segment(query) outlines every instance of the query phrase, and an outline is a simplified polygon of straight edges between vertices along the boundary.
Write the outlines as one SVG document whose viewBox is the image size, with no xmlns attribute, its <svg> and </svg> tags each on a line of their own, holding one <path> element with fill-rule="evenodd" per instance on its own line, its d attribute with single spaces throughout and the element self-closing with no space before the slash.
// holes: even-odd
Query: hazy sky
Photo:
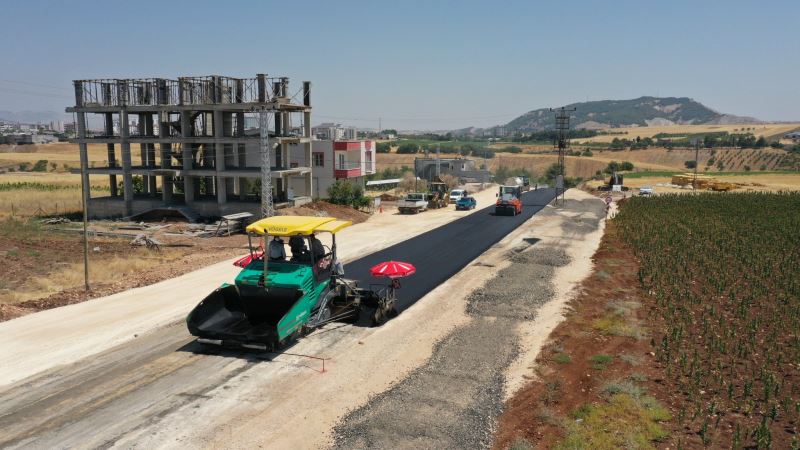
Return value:
<svg viewBox="0 0 800 450">
<path fill-rule="evenodd" d="M 25 1 L 2 1 L 0 93 L 0 110 L 60 110 L 73 102 L 71 80 L 84 78 L 169 77 L 216 74 L 246 78 L 260 72 L 291 77 L 293 92 L 303 79 L 313 81 L 314 124 L 327 120 L 377 128 L 377 117 L 383 117 L 383 127 L 434 129 L 501 124 L 528 110 L 590 100 L 634 98 L 642 95 L 689 96 L 721 112 L 758 117 L 765 120 L 800 120 L 800 1 L 508 1 L 179 1 Z"/>
</svg>

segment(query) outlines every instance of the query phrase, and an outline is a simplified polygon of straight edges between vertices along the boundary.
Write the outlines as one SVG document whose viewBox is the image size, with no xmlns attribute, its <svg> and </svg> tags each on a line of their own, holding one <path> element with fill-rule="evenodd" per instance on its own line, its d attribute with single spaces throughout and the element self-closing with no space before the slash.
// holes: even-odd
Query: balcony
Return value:
<svg viewBox="0 0 800 450">
<path fill-rule="evenodd" d="M 337 179 L 342 179 L 358 177 L 362 175 L 361 164 L 357 162 L 343 161 L 337 161 L 334 168 L 334 177 Z"/>
</svg>

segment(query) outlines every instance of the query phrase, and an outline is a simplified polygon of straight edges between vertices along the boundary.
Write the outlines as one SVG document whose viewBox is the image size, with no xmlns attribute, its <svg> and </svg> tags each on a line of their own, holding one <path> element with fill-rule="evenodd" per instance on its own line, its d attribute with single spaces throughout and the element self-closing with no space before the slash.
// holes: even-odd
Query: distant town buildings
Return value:
<svg viewBox="0 0 800 450">
<path fill-rule="evenodd" d="M 346 127 L 336 123 L 323 123 L 315 127 L 312 127 L 312 135 L 319 140 L 354 140 L 358 138 L 356 127 Z"/>
<path fill-rule="evenodd" d="M 467 158 L 429 158 L 415 158 L 414 167 L 416 176 L 429 181 L 435 179 L 437 176 L 446 174 L 454 176 L 463 182 L 489 182 L 491 179 L 491 173 L 487 170 L 478 168 L 475 161 Z"/>
</svg>

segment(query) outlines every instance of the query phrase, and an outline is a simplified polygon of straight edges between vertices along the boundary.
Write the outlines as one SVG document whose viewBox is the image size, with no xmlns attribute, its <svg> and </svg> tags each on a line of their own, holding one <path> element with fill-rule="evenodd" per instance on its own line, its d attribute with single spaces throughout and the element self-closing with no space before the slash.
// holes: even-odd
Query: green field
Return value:
<svg viewBox="0 0 800 450">
<path fill-rule="evenodd" d="M 800 193 L 732 193 L 728 194 L 666 195 L 653 198 L 632 198 L 626 202 L 615 219 L 622 236 L 640 261 L 639 282 L 651 298 L 652 346 L 669 391 L 673 392 L 679 413 L 676 419 L 687 431 L 684 437 L 687 447 L 699 437 L 700 444 L 717 448 L 797 448 L 800 411 Z"/>
</svg>

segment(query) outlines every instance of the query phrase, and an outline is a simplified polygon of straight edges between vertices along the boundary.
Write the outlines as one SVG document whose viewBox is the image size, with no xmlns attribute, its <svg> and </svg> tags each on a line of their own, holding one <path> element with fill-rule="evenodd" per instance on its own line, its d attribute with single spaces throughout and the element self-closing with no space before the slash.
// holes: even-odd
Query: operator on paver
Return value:
<svg viewBox="0 0 800 450">
<path fill-rule="evenodd" d="M 316 233 L 312 233 L 310 238 L 311 244 L 311 250 L 313 254 L 316 261 L 320 260 L 325 254 L 325 249 L 323 245 L 316 236 Z"/>
<path fill-rule="evenodd" d="M 283 240 L 279 236 L 275 236 L 272 241 L 270 241 L 268 248 L 269 261 L 284 261 L 286 257 Z"/>
<path fill-rule="evenodd" d="M 305 257 L 307 252 L 306 245 L 302 237 L 296 235 L 289 238 L 289 244 L 292 254 L 292 261 L 302 261 Z"/>
</svg>

